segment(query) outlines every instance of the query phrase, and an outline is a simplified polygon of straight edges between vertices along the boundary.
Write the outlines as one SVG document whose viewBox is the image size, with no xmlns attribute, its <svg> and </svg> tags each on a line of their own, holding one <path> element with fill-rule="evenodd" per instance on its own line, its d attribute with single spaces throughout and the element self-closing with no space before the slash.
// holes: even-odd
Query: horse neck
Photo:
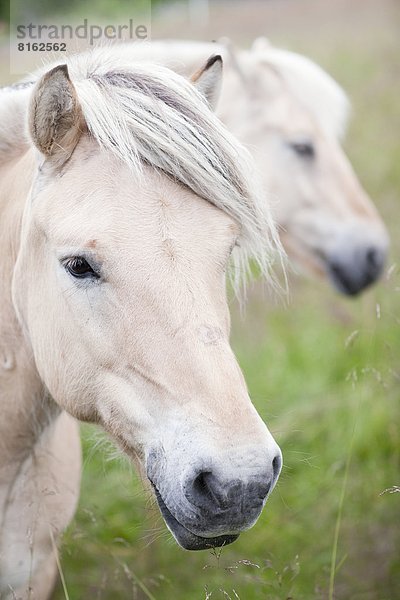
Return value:
<svg viewBox="0 0 400 600">
<path fill-rule="evenodd" d="M 0 304 L 1 308 L 0 315 L 0 468 L 10 460 L 16 460 L 25 454 L 27 449 L 35 444 L 37 437 L 43 429 L 43 423 L 48 422 L 46 404 L 42 402 L 44 395 L 44 391 L 31 356 L 29 345 L 24 336 L 17 319 L 11 296 L 11 286 L 14 267 L 18 252 L 20 239 L 22 215 L 29 192 L 31 176 L 34 167 L 33 152 L 31 151 L 21 156 L 0 164 L 0 221 L 2 230 L 0 237 Z"/>
</svg>

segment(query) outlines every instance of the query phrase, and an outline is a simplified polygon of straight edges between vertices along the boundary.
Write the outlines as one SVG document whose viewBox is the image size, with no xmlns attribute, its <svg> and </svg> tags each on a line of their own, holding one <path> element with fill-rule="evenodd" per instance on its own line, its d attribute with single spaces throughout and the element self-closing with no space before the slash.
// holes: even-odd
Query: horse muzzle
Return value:
<svg viewBox="0 0 400 600">
<path fill-rule="evenodd" d="M 227 477 L 221 469 L 204 468 L 190 469 L 182 479 L 178 478 L 175 485 L 166 484 L 163 477 L 153 477 L 158 470 L 150 465 L 148 472 L 149 479 L 153 486 L 160 511 L 168 527 L 180 546 L 188 550 L 199 550 L 227 545 L 236 540 L 240 533 L 250 528 L 257 520 L 278 478 L 282 463 L 281 454 L 279 448 L 271 464 L 266 463 L 263 468 L 248 469 L 240 479 L 240 469 L 236 469 L 234 478 Z"/>
<path fill-rule="evenodd" d="M 335 253 L 328 257 L 327 262 L 327 268 L 330 279 L 338 290 L 346 295 L 355 296 L 378 280 L 382 273 L 387 255 L 387 249 L 376 246 L 358 247 L 349 255 L 342 251 Z"/>
<path fill-rule="evenodd" d="M 156 487 L 153 485 L 158 505 L 161 513 L 169 529 L 180 546 L 186 550 L 201 550 L 228 545 L 237 539 L 240 534 L 223 535 L 208 537 L 201 536 L 192 532 L 176 519 L 166 505 Z"/>
</svg>

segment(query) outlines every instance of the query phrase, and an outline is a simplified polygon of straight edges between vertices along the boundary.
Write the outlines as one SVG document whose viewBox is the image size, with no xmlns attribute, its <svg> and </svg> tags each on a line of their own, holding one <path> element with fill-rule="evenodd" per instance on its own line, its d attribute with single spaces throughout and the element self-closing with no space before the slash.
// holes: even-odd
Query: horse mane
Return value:
<svg viewBox="0 0 400 600">
<path fill-rule="evenodd" d="M 310 111 L 318 122 L 320 127 L 330 135 L 340 140 L 344 137 L 347 127 L 350 110 L 350 103 L 344 91 L 336 81 L 315 63 L 306 57 L 296 53 L 279 49 L 265 44 L 258 50 L 255 43 L 255 51 L 262 63 L 271 67 L 280 75 L 291 94 L 304 106 Z"/>
<path fill-rule="evenodd" d="M 74 85 L 90 135 L 102 146 L 127 164 L 137 174 L 141 175 L 143 163 L 149 165 L 163 172 L 231 216 L 241 227 L 239 246 L 233 253 L 233 266 L 232 273 L 235 290 L 246 280 L 253 260 L 257 263 L 262 275 L 271 275 L 271 264 L 276 256 L 282 257 L 282 250 L 268 205 L 258 184 L 250 156 L 237 140 L 226 129 L 210 110 L 205 100 L 189 81 L 162 66 L 141 62 L 132 63 L 111 48 L 98 48 L 90 52 L 69 56 L 66 61 L 71 79 Z M 21 93 L 20 89 L 3 93 L 17 100 Z M 37 71 L 33 76 L 34 81 L 38 79 L 52 65 Z M 2 111 L 2 103 L 0 94 L 0 120 Z M 0 137 L 0 154 L 3 143 Z"/>
<path fill-rule="evenodd" d="M 121 45 L 119 50 L 131 58 L 151 60 L 165 65 L 179 73 L 186 73 L 197 68 L 199 63 L 209 55 L 216 52 L 222 55 L 226 66 L 236 72 L 242 80 L 243 91 L 246 91 L 246 79 L 249 68 L 253 69 L 257 77 L 262 75 L 260 67 L 268 67 L 282 80 L 288 93 L 310 112 L 325 132 L 338 139 L 342 139 L 346 131 L 350 109 L 350 103 L 344 91 L 334 79 L 313 61 L 304 56 L 287 50 L 276 48 L 265 38 L 258 38 L 254 42 L 251 50 L 240 50 L 227 38 L 222 38 L 216 43 L 211 43 L 192 41 L 165 40 Z"/>
</svg>

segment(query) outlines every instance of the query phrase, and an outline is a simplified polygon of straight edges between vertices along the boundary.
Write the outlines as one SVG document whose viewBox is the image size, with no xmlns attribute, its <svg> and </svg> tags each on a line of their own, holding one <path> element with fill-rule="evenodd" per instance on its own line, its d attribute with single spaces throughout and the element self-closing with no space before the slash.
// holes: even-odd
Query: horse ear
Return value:
<svg viewBox="0 0 400 600">
<path fill-rule="evenodd" d="M 31 100 L 29 112 L 29 129 L 33 142 L 42 154 L 61 165 L 70 157 L 84 128 L 84 120 L 75 89 L 69 77 L 67 65 L 63 64 L 56 67 L 45 74 L 36 85 Z"/>
<path fill-rule="evenodd" d="M 213 55 L 207 60 L 206 64 L 192 75 L 191 80 L 195 86 L 205 97 L 212 109 L 215 110 L 218 100 L 221 88 L 222 80 L 223 63 L 221 55 Z"/>
</svg>

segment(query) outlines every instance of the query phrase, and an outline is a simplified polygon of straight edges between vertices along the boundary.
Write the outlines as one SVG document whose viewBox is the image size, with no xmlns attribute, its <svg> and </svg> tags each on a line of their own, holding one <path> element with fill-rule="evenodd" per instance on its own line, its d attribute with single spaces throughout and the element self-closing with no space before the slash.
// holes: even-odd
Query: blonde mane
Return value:
<svg viewBox="0 0 400 600">
<path fill-rule="evenodd" d="M 257 38 L 250 50 L 240 50 L 226 37 L 215 43 L 169 40 L 117 45 L 114 51 L 127 60 L 150 60 L 164 65 L 181 74 L 188 74 L 197 68 L 200 62 L 205 60 L 209 55 L 217 53 L 222 55 L 227 70 L 237 70 L 241 76 L 243 90 L 246 94 L 246 75 L 249 68 L 255 68 L 258 77 L 262 76 L 263 67 L 268 67 L 281 78 L 285 85 L 286 91 L 290 94 L 313 115 L 323 130 L 334 137 L 341 139 L 345 133 L 350 111 L 350 103 L 344 91 L 334 79 L 313 61 L 302 55 L 275 47 L 265 38 Z"/>
<path fill-rule="evenodd" d="M 143 163 L 147 164 L 163 172 L 230 215 L 241 227 L 239 246 L 233 254 L 233 277 L 235 285 L 246 280 L 251 259 L 257 262 L 262 275 L 270 274 L 270 266 L 275 255 L 281 256 L 282 251 L 268 205 L 259 188 L 249 154 L 212 113 L 204 99 L 190 82 L 166 68 L 143 62 L 131 63 L 122 57 L 120 52 L 113 53 L 112 48 L 101 48 L 91 52 L 68 57 L 66 61 L 71 79 L 76 89 L 90 135 L 101 145 L 129 165 L 135 173 L 141 173 Z M 5 123 L 0 141 L 0 158 L 2 148 L 9 150 L 10 139 L 14 139 L 17 146 L 21 146 L 21 136 L 26 146 L 28 137 L 16 128 L 15 118 L 10 121 L 12 104 L 26 106 L 29 94 L 19 86 L 14 92 L 9 87 L 0 94 L 0 122 Z M 48 67 L 39 70 L 29 80 L 36 80 Z M 3 121 L 3 111 L 7 111 L 8 121 Z M 16 114 L 21 120 L 21 106 Z"/>
</svg>

